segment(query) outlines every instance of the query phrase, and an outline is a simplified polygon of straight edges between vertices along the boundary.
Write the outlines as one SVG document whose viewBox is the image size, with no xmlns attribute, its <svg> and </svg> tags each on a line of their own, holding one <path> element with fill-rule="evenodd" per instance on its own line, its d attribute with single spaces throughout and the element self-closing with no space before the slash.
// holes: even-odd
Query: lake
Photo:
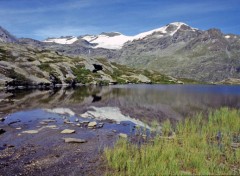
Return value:
<svg viewBox="0 0 240 176">
<path fill-rule="evenodd" d="M 111 106 L 113 113 L 119 110 L 121 114 L 146 122 L 152 121 L 154 119 L 160 121 L 165 119 L 178 120 L 200 112 L 206 113 L 210 110 L 222 107 L 239 108 L 240 106 L 240 86 L 220 85 L 133 85 L 118 85 L 98 87 L 94 86 L 85 86 L 74 89 L 42 90 L 21 90 L 3 93 L 0 94 L 0 116 L 3 117 L 9 114 L 14 114 L 15 118 L 22 118 L 22 116 L 28 116 L 27 120 L 28 120 L 37 116 L 44 116 L 41 112 L 42 109 L 51 109 L 64 108 L 81 117 L 81 115 L 87 112 L 91 108 L 103 108 L 102 114 L 106 111 L 104 110 L 111 111 Z"/>
</svg>

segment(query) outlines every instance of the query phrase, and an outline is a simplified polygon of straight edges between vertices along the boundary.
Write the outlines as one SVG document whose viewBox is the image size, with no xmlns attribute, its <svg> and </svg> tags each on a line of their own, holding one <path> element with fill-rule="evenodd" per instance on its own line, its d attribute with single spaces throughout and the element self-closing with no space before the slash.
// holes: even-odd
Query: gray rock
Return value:
<svg viewBox="0 0 240 176">
<path fill-rule="evenodd" d="M 68 129 L 64 129 L 66 130 L 61 131 L 61 134 L 70 134 L 75 133 L 75 130 Z"/>
<path fill-rule="evenodd" d="M 64 138 L 65 143 L 86 143 L 87 141 L 87 140 L 75 138 Z"/>
</svg>

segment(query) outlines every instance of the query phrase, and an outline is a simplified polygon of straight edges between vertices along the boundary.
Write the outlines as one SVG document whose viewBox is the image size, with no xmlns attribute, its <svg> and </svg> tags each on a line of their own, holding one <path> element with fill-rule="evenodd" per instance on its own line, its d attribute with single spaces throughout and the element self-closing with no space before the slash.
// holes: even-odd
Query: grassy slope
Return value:
<svg viewBox="0 0 240 176">
<path fill-rule="evenodd" d="M 198 114 L 195 118 L 187 119 L 177 124 L 175 128 L 173 128 L 168 120 L 162 126 L 162 134 L 156 136 L 147 143 L 140 146 L 130 143 L 126 140 L 119 140 L 113 149 L 106 149 L 105 154 L 108 162 L 109 170 L 108 174 L 111 175 L 160 175 L 190 175 L 194 174 L 201 175 L 240 175 L 240 111 L 224 108 L 212 113 L 210 113 L 207 120 Z"/>
</svg>

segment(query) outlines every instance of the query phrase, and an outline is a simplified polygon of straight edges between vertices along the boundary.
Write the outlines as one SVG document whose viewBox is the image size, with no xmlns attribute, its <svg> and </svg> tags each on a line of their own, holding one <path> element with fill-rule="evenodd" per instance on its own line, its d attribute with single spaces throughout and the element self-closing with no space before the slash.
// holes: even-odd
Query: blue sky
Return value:
<svg viewBox="0 0 240 176">
<path fill-rule="evenodd" d="M 69 35 L 73 35 L 77 36 L 87 34 L 97 34 L 103 32 L 117 31 L 127 35 L 133 35 L 160 27 L 169 23 L 179 21 L 184 22 L 192 26 L 200 29 L 219 28 L 225 33 L 231 33 L 240 34 L 240 0 L 166 0 L 0 0 L 0 25 L 18 37 L 27 37 L 42 40 L 48 37 L 56 37 Z"/>
</svg>

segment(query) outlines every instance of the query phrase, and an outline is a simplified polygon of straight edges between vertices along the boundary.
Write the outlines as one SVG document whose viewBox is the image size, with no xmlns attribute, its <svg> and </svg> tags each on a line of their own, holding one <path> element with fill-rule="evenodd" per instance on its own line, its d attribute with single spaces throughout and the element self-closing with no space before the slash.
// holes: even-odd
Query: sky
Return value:
<svg viewBox="0 0 240 176">
<path fill-rule="evenodd" d="M 48 37 L 72 36 L 78 36 L 88 34 L 98 34 L 102 32 L 120 32 L 126 35 L 136 35 L 136 34 L 161 27 L 172 22 L 183 22 L 193 27 L 204 30 L 212 28 L 218 28 L 225 33 L 229 33 L 240 34 L 240 0 L 153 0 L 0 0 L 0 26 L 1 26 L 17 37 L 34 38 L 32 39 L 42 40 Z"/>
</svg>

